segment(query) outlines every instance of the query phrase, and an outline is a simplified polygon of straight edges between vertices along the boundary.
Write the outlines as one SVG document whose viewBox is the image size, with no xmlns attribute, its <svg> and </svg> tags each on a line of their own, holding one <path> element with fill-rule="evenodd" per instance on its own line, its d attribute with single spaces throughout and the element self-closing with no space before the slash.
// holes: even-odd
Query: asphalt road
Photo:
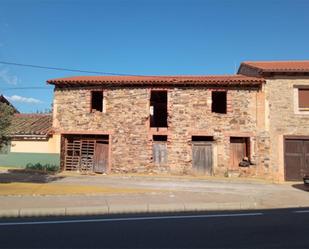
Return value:
<svg viewBox="0 0 309 249">
<path fill-rule="evenodd" d="M 309 209 L 286 209 L 267 211 L 262 210 L 248 211 L 222 212 L 163 214 L 100 216 L 37 218 L 11 219 L 0 220 L 0 248 L 7 248 L 309 248 Z"/>
</svg>

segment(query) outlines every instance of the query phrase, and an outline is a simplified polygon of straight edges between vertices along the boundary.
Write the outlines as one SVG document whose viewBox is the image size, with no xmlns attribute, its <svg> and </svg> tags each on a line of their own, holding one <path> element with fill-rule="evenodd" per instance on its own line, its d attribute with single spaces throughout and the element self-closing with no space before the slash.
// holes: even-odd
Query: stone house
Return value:
<svg viewBox="0 0 309 249">
<path fill-rule="evenodd" d="M 266 119 L 265 132 L 269 137 L 269 168 L 274 178 L 280 180 L 300 180 L 304 174 L 309 174 L 309 61 L 288 61 L 276 62 L 246 62 L 242 63 L 238 71 L 239 74 L 257 77 L 263 77 L 266 82 L 263 86 L 263 91 L 265 94 L 265 109 Z"/>
<path fill-rule="evenodd" d="M 306 111 L 308 107 L 306 73 L 309 73 L 309 67 L 299 70 L 301 64 L 295 64 L 295 70 L 289 71 L 284 69 L 278 74 L 260 68 L 257 64 L 246 62 L 241 64 L 238 74 L 217 76 L 83 76 L 53 79 L 46 81 L 54 86 L 53 134 L 61 139 L 61 168 L 67 170 L 106 172 L 166 172 L 178 174 L 239 175 L 253 176 L 283 180 L 293 180 L 285 173 L 290 171 L 290 161 L 294 160 L 289 152 L 285 153 L 284 148 L 292 147 L 297 142 L 304 152 L 309 134 L 309 120 Z M 304 173 L 307 166 L 298 166 L 298 178 Z M 274 65 L 281 64 L 277 61 Z M 301 109 L 297 103 L 301 103 Z"/>
</svg>

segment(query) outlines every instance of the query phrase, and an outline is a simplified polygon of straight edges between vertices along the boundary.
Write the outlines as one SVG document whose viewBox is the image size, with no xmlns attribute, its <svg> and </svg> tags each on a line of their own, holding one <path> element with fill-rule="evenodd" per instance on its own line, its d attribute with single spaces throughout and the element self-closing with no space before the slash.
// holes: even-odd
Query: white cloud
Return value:
<svg viewBox="0 0 309 249">
<path fill-rule="evenodd" d="M 10 96 L 5 96 L 9 101 L 22 103 L 33 104 L 38 104 L 43 103 L 42 101 L 34 98 L 30 98 L 24 97 L 17 95 L 14 95 Z"/>
<path fill-rule="evenodd" d="M 4 81 L 6 83 L 11 85 L 15 85 L 17 84 L 19 80 L 17 76 L 16 75 L 12 75 L 10 74 L 8 69 L 1 69 L 0 72 L 0 81 Z"/>
</svg>

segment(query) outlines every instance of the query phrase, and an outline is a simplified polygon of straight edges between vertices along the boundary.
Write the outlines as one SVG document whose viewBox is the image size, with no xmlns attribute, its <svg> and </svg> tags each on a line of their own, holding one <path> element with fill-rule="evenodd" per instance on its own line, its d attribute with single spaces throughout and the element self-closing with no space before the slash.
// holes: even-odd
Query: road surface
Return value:
<svg viewBox="0 0 309 249">
<path fill-rule="evenodd" d="M 146 214 L 103 216 L 87 216 L 11 219 L 0 219 L 0 248 L 7 248 L 309 248 L 309 209 L 285 209 L 283 210 L 265 210 L 224 212 L 184 213 Z"/>
</svg>

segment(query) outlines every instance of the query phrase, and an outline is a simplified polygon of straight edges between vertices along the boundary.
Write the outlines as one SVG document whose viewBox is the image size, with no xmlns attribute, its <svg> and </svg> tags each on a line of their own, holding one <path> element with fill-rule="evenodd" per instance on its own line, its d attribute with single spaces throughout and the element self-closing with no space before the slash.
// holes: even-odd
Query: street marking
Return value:
<svg viewBox="0 0 309 249">
<path fill-rule="evenodd" d="M 293 213 L 309 213 L 309 210 L 296 210 L 298 211 L 293 211 Z"/>
<path fill-rule="evenodd" d="M 172 216 L 156 216 L 142 217 L 116 218 L 94 219 L 90 219 L 70 220 L 66 220 L 44 221 L 40 221 L 18 222 L 6 222 L 0 223 L 0 226 L 4 226 L 25 225 L 30 225 L 51 224 L 59 224 L 78 223 L 82 223 L 103 222 L 124 221 L 130 221 L 151 220 L 156 220 L 177 219 L 184 219 L 205 218 L 209 218 L 230 217 L 253 216 L 260 216 L 264 214 L 262 213 L 230 213 L 232 214 L 228 214 L 198 215 L 194 215 Z"/>
</svg>

